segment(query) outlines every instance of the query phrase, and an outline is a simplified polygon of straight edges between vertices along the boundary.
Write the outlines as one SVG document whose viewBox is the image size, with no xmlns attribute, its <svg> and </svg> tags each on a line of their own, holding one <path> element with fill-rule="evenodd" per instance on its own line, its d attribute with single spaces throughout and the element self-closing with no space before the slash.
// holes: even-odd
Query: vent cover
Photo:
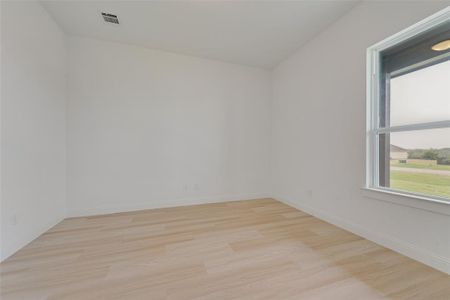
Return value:
<svg viewBox="0 0 450 300">
<path fill-rule="evenodd" d="M 116 24 L 119 24 L 119 21 L 117 16 L 112 14 L 102 12 L 102 14 L 101 12 L 103 18 L 105 22 Z"/>
</svg>

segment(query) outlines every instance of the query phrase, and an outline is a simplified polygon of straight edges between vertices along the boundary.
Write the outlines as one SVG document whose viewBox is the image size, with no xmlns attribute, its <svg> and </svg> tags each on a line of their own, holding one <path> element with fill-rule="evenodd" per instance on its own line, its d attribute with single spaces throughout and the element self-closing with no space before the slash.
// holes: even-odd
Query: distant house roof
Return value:
<svg viewBox="0 0 450 300">
<path fill-rule="evenodd" d="M 390 147 L 390 151 L 393 152 L 406 152 L 409 150 L 396 146 L 391 144 Z"/>
</svg>

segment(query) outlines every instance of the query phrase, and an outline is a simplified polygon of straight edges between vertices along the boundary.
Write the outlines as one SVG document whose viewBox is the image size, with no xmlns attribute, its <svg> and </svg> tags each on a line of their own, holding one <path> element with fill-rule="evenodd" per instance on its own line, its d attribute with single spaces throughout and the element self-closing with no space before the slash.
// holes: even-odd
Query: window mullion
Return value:
<svg viewBox="0 0 450 300">
<path fill-rule="evenodd" d="M 434 129 L 445 128 L 449 128 L 450 126 L 450 120 L 443 120 L 445 121 L 440 121 L 424 123 L 413 124 L 394 126 L 390 127 L 376 128 L 375 131 L 378 134 L 382 133 L 399 132 L 406 131 L 421 130 Z"/>
</svg>

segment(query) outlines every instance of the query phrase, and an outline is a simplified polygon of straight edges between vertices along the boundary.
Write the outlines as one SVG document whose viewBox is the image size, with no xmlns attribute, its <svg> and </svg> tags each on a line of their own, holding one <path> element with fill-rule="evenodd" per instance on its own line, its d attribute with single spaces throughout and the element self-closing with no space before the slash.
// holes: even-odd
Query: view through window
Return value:
<svg viewBox="0 0 450 300">
<path fill-rule="evenodd" d="M 403 190 L 416 193 L 450 198 L 450 128 L 437 128 L 431 129 L 410 130 L 390 133 L 390 141 L 389 188 Z M 450 60 L 394 78 L 390 80 L 390 126 L 396 126 L 450 120 Z"/>
</svg>

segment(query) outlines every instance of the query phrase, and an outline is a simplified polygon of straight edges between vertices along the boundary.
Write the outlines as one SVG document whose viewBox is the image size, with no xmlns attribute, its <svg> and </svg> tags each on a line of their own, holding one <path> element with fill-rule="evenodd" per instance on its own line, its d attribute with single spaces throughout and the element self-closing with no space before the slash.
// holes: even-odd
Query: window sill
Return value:
<svg viewBox="0 0 450 300">
<path fill-rule="evenodd" d="M 362 190 L 362 195 L 368 198 L 392 203 L 404 206 L 411 207 L 436 213 L 450 216 L 450 202 L 448 202 L 423 196 L 404 193 L 396 191 L 386 190 L 377 188 L 373 188 L 364 187 Z"/>
</svg>

